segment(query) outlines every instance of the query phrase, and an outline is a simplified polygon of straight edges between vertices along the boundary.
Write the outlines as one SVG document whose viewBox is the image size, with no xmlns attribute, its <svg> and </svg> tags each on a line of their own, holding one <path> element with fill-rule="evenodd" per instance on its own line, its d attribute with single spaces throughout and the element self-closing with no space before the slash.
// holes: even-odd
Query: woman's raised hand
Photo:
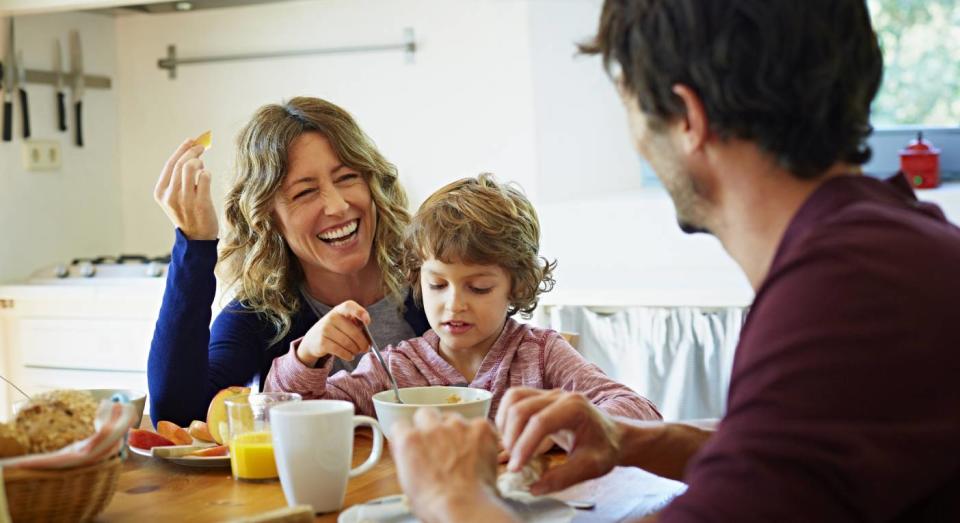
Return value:
<svg viewBox="0 0 960 523">
<path fill-rule="evenodd" d="M 200 157 L 205 149 L 190 139 L 182 143 L 166 162 L 154 190 L 154 198 L 176 227 L 180 228 L 184 235 L 190 240 L 212 240 L 218 238 L 218 222 L 210 191 L 211 181 L 210 172 L 206 171 Z"/>
<path fill-rule="evenodd" d="M 352 361 L 356 356 L 369 350 L 369 343 L 364 334 L 362 326 L 370 323 L 370 316 L 364 308 L 352 300 L 348 300 L 336 306 L 309 329 L 297 348 L 297 356 L 306 366 L 313 367 L 319 359 L 329 355 L 333 355 L 343 360 Z"/>
</svg>

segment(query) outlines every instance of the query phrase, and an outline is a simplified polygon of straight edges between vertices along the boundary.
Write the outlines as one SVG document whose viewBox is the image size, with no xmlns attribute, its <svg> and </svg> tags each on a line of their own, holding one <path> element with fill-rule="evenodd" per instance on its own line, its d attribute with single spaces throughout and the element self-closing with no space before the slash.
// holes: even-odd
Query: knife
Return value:
<svg viewBox="0 0 960 523">
<path fill-rule="evenodd" d="M 82 123 L 82 101 L 84 93 L 84 83 L 82 53 L 80 38 L 77 31 L 71 31 L 70 36 L 71 69 L 74 76 L 73 80 L 72 101 L 75 107 L 76 145 L 82 148 L 83 144 Z"/>
<path fill-rule="evenodd" d="M 56 46 L 54 60 L 55 85 L 57 101 L 58 123 L 58 129 L 61 131 L 67 131 L 65 104 L 64 84 L 62 62 L 62 49 L 60 39 L 55 39 Z"/>
<path fill-rule="evenodd" d="M 5 68 L 3 78 L 3 107 L 4 111 L 3 122 L 3 141 L 8 142 L 12 140 L 12 113 L 13 109 L 12 98 L 12 93 L 15 89 L 16 79 L 16 73 L 14 65 L 14 41 L 13 17 L 12 16 L 9 23 L 8 42 L 4 64 Z"/>
<path fill-rule="evenodd" d="M 17 51 L 16 69 L 17 75 L 17 80 L 22 118 L 22 129 L 24 138 L 30 138 L 31 134 L 30 126 L 28 96 L 24 86 L 26 83 L 26 72 L 23 60 L 22 51 Z"/>
<path fill-rule="evenodd" d="M 4 67 L 2 63 L 0 63 L 0 86 L 3 90 L 3 141 L 11 141 L 12 113 L 12 103 L 10 102 L 9 89 L 9 78 L 4 82 Z"/>
</svg>

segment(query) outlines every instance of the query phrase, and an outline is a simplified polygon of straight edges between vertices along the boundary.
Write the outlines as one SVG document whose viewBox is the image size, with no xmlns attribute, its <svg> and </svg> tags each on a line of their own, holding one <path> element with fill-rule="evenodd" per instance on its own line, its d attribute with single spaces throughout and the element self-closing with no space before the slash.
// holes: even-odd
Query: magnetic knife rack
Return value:
<svg viewBox="0 0 960 523">
<path fill-rule="evenodd" d="M 25 69 L 25 78 L 27 84 L 44 84 L 53 86 L 57 86 L 57 72 L 43 70 Z M 112 85 L 111 78 L 106 76 L 90 75 L 84 74 L 84 87 L 96 89 L 110 89 Z M 74 73 L 66 72 L 60 74 L 65 91 L 71 89 L 73 84 Z M 4 74 L 9 74 L 9 70 L 4 63 Z"/>
<path fill-rule="evenodd" d="M 394 50 L 400 50 L 404 52 L 407 63 L 413 63 L 413 59 L 417 46 L 412 28 L 403 28 L 403 42 L 374 45 L 349 46 L 311 49 L 280 51 L 184 58 L 177 55 L 176 45 L 169 45 L 167 49 L 167 56 L 157 60 L 157 67 L 168 71 L 168 78 L 175 80 L 178 66 L 208 63 L 247 60 L 315 55 L 353 53 L 380 52 Z"/>
</svg>

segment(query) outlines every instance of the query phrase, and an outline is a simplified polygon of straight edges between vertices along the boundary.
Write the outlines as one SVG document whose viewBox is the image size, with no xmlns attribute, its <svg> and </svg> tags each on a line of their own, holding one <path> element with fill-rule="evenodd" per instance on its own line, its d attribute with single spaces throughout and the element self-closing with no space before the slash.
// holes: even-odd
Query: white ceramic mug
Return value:
<svg viewBox="0 0 960 523">
<path fill-rule="evenodd" d="M 348 479 L 369 471 L 380 460 L 383 449 L 383 433 L 377 420 L 366 416 L 354 416 L 354 404 L 345 401 L 333 400 L 310 400 L 274 406 L 270 412 L 272 437 L 276 462 L 283 491 L 289 505 L 310 504 L 317 513 L 337 511 L 342 508 Z M 369 458 L 359 467 L 351 469 L 354 433 L 354 428 L 361 425 L 369 425 L 373 430 L 373 446 Z"/>
</svg>

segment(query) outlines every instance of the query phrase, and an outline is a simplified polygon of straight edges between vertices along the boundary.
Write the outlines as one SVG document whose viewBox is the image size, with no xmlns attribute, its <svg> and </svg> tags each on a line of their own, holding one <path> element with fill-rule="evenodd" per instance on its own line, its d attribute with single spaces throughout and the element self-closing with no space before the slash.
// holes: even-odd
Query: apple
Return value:
<svg viewBox="0 0 960 523">
<path fill-rule="evenodd" d="M 156 446 L 171 446 L 176 444 L 167 438 L 161 435 L 148 430 L 140 429 L 130 429 L 129 434 L 128 445 L 141 449 L 148 450 Z"/>
<path fill-rule="evenodd" d="M 158 422 L 157 427 L 157 433 L 178 445 L 191 445 L 193 440 L 189 433 L 184 429 L 172 422 L 163 420 Z"/>
<path fill-rule="evenodd" d="M 215 442 L 210 432 L 206 422 L 198 420 L 193 420 L 187 430 L 192 437 L 198 440 L 206 442 Z"/>
<path fill-rule="evenodd" d="M 209 404 L 206 421 L 208 429 L 214 441 L 220 445 L 224 445 L 224 440 L 227 430 L 227 414 L 225 400 L 232 396 L 248 394 L 252 391 L 249 387 L 231 386 L 217 392 Z"/>
</svg>

